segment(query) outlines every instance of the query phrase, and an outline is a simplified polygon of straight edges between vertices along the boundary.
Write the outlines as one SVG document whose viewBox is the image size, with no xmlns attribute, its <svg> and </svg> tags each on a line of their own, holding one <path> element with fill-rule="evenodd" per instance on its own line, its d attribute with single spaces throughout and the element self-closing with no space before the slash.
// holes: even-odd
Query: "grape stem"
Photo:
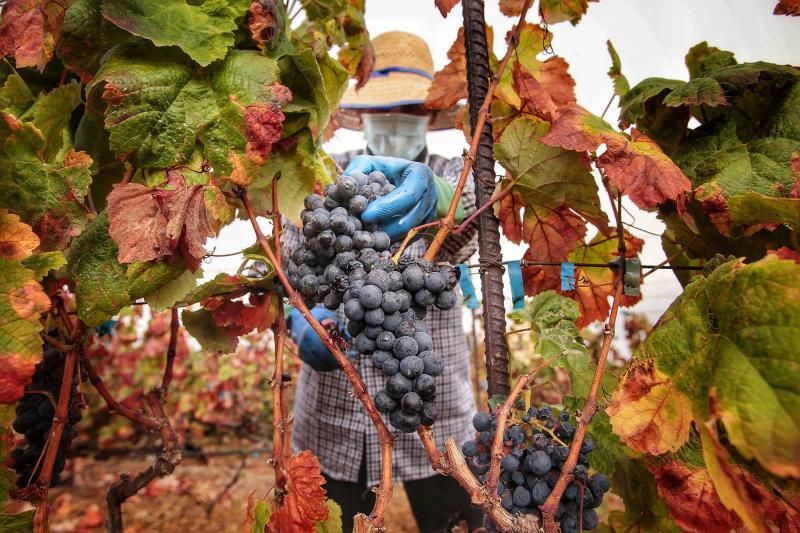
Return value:
<svg viewBox="0 0 800 533">
<path fill-rule="evenodd" d="M 515 179 L 509 181 L 505 188 L 495 192 L 484 204 L 458 226 L 455 233 L 461 233 L 467 229 L 478 217 L 482 212 L 491 207 L 496 203 L 512 193 Z"/>
<path fill-rule="evenodd" d="M 621 299 L 623 285 L 618 275 L 616 280 L 612 306 L 608 322 L 604 328 L 604 337 L 592 384 L 580 415 L 574 437 L 571 444 L 569 453 L 556 484 L 548 498 L 540 508 L 547 533 L 556 533 L 560 530 L 555 520 L 555 513 L 563 494 L 572 478 L 573 473 L 588 426 L 597 410 L 597 396 L 614 334 L 615 326 Z M 618 231 L 623 231 L 618 226 Z"/>
<path fill-rule="evenodd" d="M 425 255 L 426 260 L 433 261 L 444 242 L 454 227 L 455 216 L 462 193 L 476 157 L 482 131 L 489 117 L 489 109 L 494 98 L 494 92 L 511 57 L 516 50 L 519 37 L 528 10 L 532 4 L 532 0 L 526 0 L 520 14 L 519 19 L 512 31 L 508 41 L 509 45 L 489 85 L 486 95 L 480 108 L 476 124 L 472 131 L 472 137 L 469 149 L 464 158 L 464 166 L 454 191 L 453 198 L 445 218 L 441 220 L 439 228 Z"/>
<path fill-rule="evenodd" d="M 284 354 L 286 344 L 287 330 L 283 306 L 278 304 L 277 317 L 271 328 L 273 333 L 275 354 L 275 364 L 271 382 L 271 387 L 273 395 L 273 448 L 271 458 L 271 463 L 275 472 L 276 495 L 279 497 L 286 492 L 287 475 L 284 465 L 291 453 L 290 439 L 291 431 L 291 421 L 288 416 L 288 399 L 286 390 L 290 384 L 283 382 Z M 272 187 L 272 210 L 270 214 L 273 224 L 273 233 L 272 237 L 276 250 L 277 268 L 282 268 L 281 217 L 278 205 L 278 181 L 282 175 L 279 171 L 273 178 Z"/>
<path fill-rule="evenodd" d="M 328 332 L 312 314 L 300 296 L 290 284 L 279 260 L 260 228 L 246 189 L 240 188 L 237 193 L 250 221 L 260 245 L 275 269 L 276 274 L 288 296 L 289 303 L 300 312 L 335 358 L 353 387 L 353 393 L 364 406 L 371 421 L 375 427 L 378 435 L 382 453 L 380 485 L 376 490 L 377 498 L 370 517 L 357 519 L 367 523 L 372 527 L 379 529 L 383 527 L 385 513 L 392 494 L 392 452 L 394 444 L 394 438 L 378 412 L 364 382 L 349 357 L 337 345 L 330 336 Z"/>
<path fill-rule="evenodd" d="M 81 362 L 87 373 L 92 384 L 104 400 L 111 414 L 118 414 L 147 429 L 153 431 L 160 429 L 160 423 L 156 419 L 139 412 L 131 410 L 118 402 L 110 393 L 99 375 L 87 356 L 82 346 L 79 349 Z"/>
<path fill-rule="evenodd" d="M 497 426 L 491 452 L 491 463 L 486 482 L 487 491 L 491 494 L 496 493 L 500 471 L 500 464 L 504 456 L 503 449 L 504 436 L 507 419 L 516 399 L 532 377 L 555 360 L 561 357 L 562 353 L 548 359 L 541 364 L 519 378 L 513 390 L 506 400 L 500 407 L 497 412 Z"/>
<path fill-rule="evenodd" d="M 161 386 L 159 390 L 163 397 L 166 398 L 166 393 L 171 383 L 174 372 L 174 362 L 176 354 L 177 342 L 180 324 L 179 319 L 178 308 L 174 306 L 171 310 L 170 335 L 166 358 L 165 367 Z"/>
<path fill-rule="evenodd" d="M 47 526 L 48 516 L 48 492 L 50 483 L 52 479 L 52 472 L 60 445 L 63 432 L 68 415 L 68 408 L 72 383 L 77 357 L 77 348 L 73 349 L 67 352 L 56 410 L 48 436 L 45 455 L 38 481 L 38 485 L 43 492 L 39 508 L 34 520 L 34 532 L 39 533 L 44 533 L 48 530 Z"/>
</svg>

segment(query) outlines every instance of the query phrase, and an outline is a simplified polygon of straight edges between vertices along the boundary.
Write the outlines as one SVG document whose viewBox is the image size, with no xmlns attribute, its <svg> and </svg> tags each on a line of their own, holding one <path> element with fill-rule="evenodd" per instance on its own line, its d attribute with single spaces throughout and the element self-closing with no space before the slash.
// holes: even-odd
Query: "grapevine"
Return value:
<svg viewBox="0 0 800 533">
<path fill-rule="evenodd" d="M 395 479 L 405 473 L 394 461 L 395 442 L 415 442 L 439 475 L 453 477 L 483 513 L 485 531 L 568 533 L 583 531 L 794 531 L 800 523 L 800 358 L 800 217 L 800 73 L 781 53 L 749 62 L 749 50 L 726 51 L 703 41 L 687 50 L 683 80 L 652 76 L 629 82 L 622 64 L 631 51 L 608 42 L 609 78 L 591 87 L 612 92 L 604 110 L 585 107 L 559 40 L 575 38 L 558 25 L 633 7 L 553 0 L 434 0 L 430 8 L 464 18 L 445 65 L 433 75 L 424 107 L 465 133 L 464 163 L 446 210 L 395 239 L 362 215 L 372 202 L 397 192 L 394 175 L 343 171 L 322 148 L 337 127 L 336 112 L 350 81 L 359 88 L 388 74 L 370 40 L 363 0 L 215 2 L 94 0 L 0 1 L 0 336 L 0 456 L 1 529 L 42 532 L 64 526 L 52 503 L 69 491 L 71 455 L 107 451 L 120 440 L 152 456 L 139 473 L 109 476 L 101 517 L 109 531 L 124 531 L 123 509 L 158 501 L 156 481 L 178 472 L 184 456 L 198 456 L 195 439 L 269 436 L 255 447 L 205 509 L 230 504 L 242 509 L 245 531 L 337 531 L 338 505 L 326 490 L 327 467 L 312 452 L 292 449 L 294 384 L 304 357 L 289 335 L 295 315 L 302 316 L 334 359 L 350 393 L 378 438 L 380 466 L 372 511 L 355 516 L 355 531 L 388 531 Z M 485 345 L 485 369 L 474 353 L 472 382 L 480 401 L 468 441 L 446 434 L 446 347 L 434 345 L 430 311 L 458 309 L 471 292 L 473 346 Z M 648 294 L 664 271 L 673 272 L 683 289 L 652 328 L 639 328 L 629 358 L 613 343 L 619 314 Z M 275 477 L 248 501 L 228 501 L 254 450 L 266 451 Z M 644 262 L 642 229 L 631 207 L 657 215 L 664 260 Z M 773 11 L 744 5 L 731 10 L 770 20 L 778 35 L 799 15 L 795 1 L 775 0 Z M 478 230 L 478 260 L 444 258 L 447 245 Z M 225 238 L 242 218 L 256 243 L 229 251 Z M 383 389 L 371 392 L 359 370 L 363 361 L 380 371 Z M 492 10 L 508 17 L 509 33 L 490 30 Z M 315 319 L 315 306 L 336 313 L 342 328 Z M 518 245 L 523 257 L 502 257 L 500 236 Z M 213 276 L 217 256 L 241 262 Z M 428 247 L 421 259 L 405 252 L 422 238 Z M 506 287 L 514 295 L 514 311 L 503 300 Z M 469 274 L 481 280 L 480 303 Z"/>
</svg>

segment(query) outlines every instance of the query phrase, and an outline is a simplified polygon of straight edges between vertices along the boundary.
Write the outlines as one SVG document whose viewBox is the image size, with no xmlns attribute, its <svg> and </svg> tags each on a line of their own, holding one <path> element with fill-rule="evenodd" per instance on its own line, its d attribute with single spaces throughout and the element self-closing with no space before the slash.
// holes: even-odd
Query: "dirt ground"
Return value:
<svg viewBox="0 0 800 533">
<path fill-rule="evenodd" d="M 224 493 L 225 487 L 231 483 L 242 463 L 241 457 L 211 457 L 206 464 L 195 458 L 186 459 L 178 467 L 173 475 L 156 481 L 124 505 L 124 524 L 127 533 L 210 531 L 217 533 L 239 532 L 245 516 L 248 497 L 252 492 L 261 497 L 273 485 L 273 471 L 266 461 L 267 456 L 247 457 L 235 483 Z M 79 458 L 74 460 L 74 481 L 72 486 L 58 487 L 51 492 L 51 532 L 66 533 L 103 530 L 106 516 L 105 493 L 120 471 L 134 475 L 152 463 L 148 458 L 98 460 Z M 418 531 L 402 486 L 397 485 L 386 519 L 387 532 L 410 533 Z"/>
</svg>

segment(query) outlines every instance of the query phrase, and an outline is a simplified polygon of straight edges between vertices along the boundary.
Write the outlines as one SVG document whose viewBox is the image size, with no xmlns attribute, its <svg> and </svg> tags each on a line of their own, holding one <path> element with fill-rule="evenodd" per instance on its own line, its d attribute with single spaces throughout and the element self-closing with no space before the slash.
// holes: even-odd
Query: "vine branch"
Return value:
<svg viewBox="0 0 800 533">
<path fill-rule="evenodd" d="M 623 287 L 620 276 L 617 275 L 612 306 L 608 322 L 604 327 L 604 337 L 591 387 L 578 421 L 574 437 L 570 447 L 569 453 L 556 484 L 548 498 L 540 508 L 547 533 L 555 533 L 559 531 L 559 527 L 555 520 L 555 513 L 562 496 L 572 478 L 573 473 L 588 426 L 597 410 L 597 397 L 614 334 Z M 618 232 L 622 232 L 622 228 L 618 228 Z"/>
<path fill-rule="evenodd" d="M 353 387 L 353 394 L 364 406 L 371 421 L 376 429 L 382 449 L 382 475 L 374 508 L 368 520 L 372 526 L 379 529 L 383 527 L 384 514 L 392 494 L 392 467 L 391 454 L 394 444 L 394 438 L 378 412 L 363 380 L 344 350 L 336 344 L 326 330 L 312 314 L 300 296 L 291 285 L 275 253 L 260 228 L 246 189 L 240 188 L 237 193 L 247 214 L 260 245 L 270 261 L 275 267 L 276 274 L 288 296 L 289 303 L 300 312 L 335 358 Z"/>
</svg>

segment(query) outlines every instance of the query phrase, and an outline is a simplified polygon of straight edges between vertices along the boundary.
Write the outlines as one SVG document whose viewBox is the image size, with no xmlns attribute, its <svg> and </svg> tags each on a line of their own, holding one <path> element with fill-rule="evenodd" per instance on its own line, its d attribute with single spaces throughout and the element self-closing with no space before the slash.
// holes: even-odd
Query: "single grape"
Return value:
<svg viewBox="0 0 800 533">
<path fill-rule="evenodd" d="M 421 331 L 416 331 L 413 336 L 418 346 L 420 352 L 428 351 L 433 349 L 433 341 L 431 336 L 427 332 Z"/>
<path fill-rule="evenodd" d="M 303 277 L 300 282 L 300 291 L 303 295 L 308 296 L 312 296 L 316 294 L 319 287 L 319 283 L 317 277 L 310 274 Z"/>
<path fill-rule="evenodd" d="M 541 505 L 545 502 L 551 491 L 549 483 L 543 480 L 538 480 L 531 489 L 530 494 L 533 501 L 536 505 Z"/>
<path fill-rule="evenodd" d="M 359 353 L 366 354 L 371 354 L 375 349 L 375 341 L 368 337 L 362 332 L 355 338 L 354 342 L 354 346 Z"/>
<path fill-rule="evenodd" d="M 365 310 L 376 309 L 381 306 L 383 294 L 379 288 L 373 285 L 364 285 L 360 290 L 359 297 L 359 301 Z"/>
<path fill-rule="evenodd" d="M 383 364 L 381 368 L 382 371 L 385 375 L 390 376 L 398 373 L 400 368 L 400 361 L 393 357 L 386 359 Z"/>
<path fill-rule="evenodd" d="M 317 194 L 310 194 L 305 197 L 304 201 L 304 205 L 306 209 L 312 211 L 319 208 L 323 208 L 323 201 L 322 197 Z"/>
<path fill-rule="evenodd" d="M 355 248 L 360 250 L 361 249 L 372 248 L 374 244 L 374 240 L 371 233 L 364 231 L 356 231 L 353 237 L 353 243 Z"/>
<path fill-rule="evenodd" d="M 411 356 L 416 356 L 419 350 L 416 342 L 413 337 L 405 336 L 401 336 L 396 339 L 393 348 L 393 352 L 395 356 L 401 359 Z M 418 361 L 422 366 L 422 360 Z"/>
<path fill-rule="evenodd" d="M 523 486 L 517 486 L 513 492 L 513 502 L 515 506 L 522 507 L 526 507 L 530 504 L 531 500 L 531 494 L 528 489 Z"/>
<path fill-rule="evenodd" d="M 391 244 L 390 237 L 384 231 L 378 231 L 373 234 L 373 245 L 376 251 L 383 251 L 388 250 Z"/>
<path fill-rule="evenodd" d="M 388 351 L 392 350 L 396 339 L 393 333 L 390 331 L 383 330 L 377 337 L 376 340 L 376 344 L 379 349 Z"/>
<path fill-rule="evenodd" d="M 485 412 L 477 412 L 473 417 L 472 423 L 476 431 L 487 431 L 491 428 L 491 424 L 492 418 L 490 414 Z"/>
<path fill-rule="evenodd" d="M 416 413 L 421 411 L 423 404 L 422 400 L 418 394 L 414 392 L 409 392 L 403 396 L 400 402 L 401 407 L 406 411 L 412 413 Z M 402 367 L 402 361 L 400 366 Z"/>
<path fill-rule="evenodd" d="M 365 314 L 365 310 L 361 304 L 359 299 L 352 299 L 345 302 L 344 309 L 345 316 L 350 320 L 360 321 L 364 320 Z"/>
<path fill-rule="evenodd" d="M 367 274 L 366 282 L 379 288 L 383 292 L 387 292 L 389 289 L 389 277 L 388 273 L 383 270 L 373 270 Z"/>
<path fill-rule="evenodd" d="M 362 195 L 356 194 L 349 202 L 349 211 L 354 214 L 359 215 L 365 210 L 368 204 L 367 198 Z"/>
<path fill-rule="evenodd" d="M 368 324 L 363 333 L 372 340 L 376 340 L 378 336 L 383 330 L 379 325 L 375 326 L 369 324 L 369 321 L 365 318 L 365 322 Z M 368 311 L 367 314 L 371 312 L 372 311 Z"/>
<path fill-rule="evenodd" d="M 401 431 L 408 433 L 414 432 L 420 423 L 420 418 L 418 414 L 409 413 L 401 409 L 395 409 L 390 415 L 390 423 L 396 428 Z"/>
<path fill-rule="evenodd" d="M 437 309 L 444 310 L 448 310 L 452 309 L 456 306 L 458 302 L 458 298 L 456 293 L 451 290 L 447 290 L 437 295 L 435 299 L 434 304 Z"/>
<path fill-rule="evenodd" d="M 416 332 L 416 328 L 413 322 L 408 320 L 403 320 L 397 327 L 395 334 L 398 337 L 404 337 L 402 336 L 412 337 Z"/>
<path fill-rule="evenodd" d="M 599 519 L 597 514 L 594 509 L 583 509 L 582 524 L 584 530 L 591 530 L 596 529 L 599 525 Z"/>
<path fill-rule="evenodd" d="M 546 452 L 538 449 L 527 457 L 525 465 L 528 471 L 536 475 L 543 476 L 552 468 L 552 461 Z"/>
<path fill-rule="evenodd" d="M 395 332 L 398 327 L 402 322 L 402 318 L 399 312 L 388 314 L 385 313 L 385 317 L 382 325 L 383 329 L 388 331 Z"/>
<path fill-rule="evenodd" d="M 435 387 L 435 381 L 433 377 L 426 374 L 421 374 L 413 383 L 413 390 L 419 394 L 424 400 L 432 399 L 435 395 L 436 388 Z"/>
<path fill-rule="evenodd" d="M 423 288 L 425 283 L 425 272 L 418 265 L 412 265 L 403 270 L 403 280 L 405 289 L 411 292 L 415 292 Z"/>
<path fill-rule="evenodd" d="M 502 458 L 501 467 L 505 470 L 511 471 L 515 471 L 519 468 L 520 464 L 518 459 L 512 455 L 508 455 Z"/>
<path fill-rule="evenodd" d="M 434 377 L 437 377 L 442 374 L 444 367 L 443 359 L 441 355 L 432 351 L 420 352 L 419 356 L 422 360 L 424 365 L 424 372 Z"/>
<path fill-rule="evenodd" d="M 437 406 L 434 402 L 430 401 L 423 401 L 422 409 L 419 414 L 422 425 L 429 426 L 433 424 L 438 417 L 439 411 Z"/>
<path fill-rule="evenodd" d="M 467 457 L 472 457 L 478 454 L 478 445 L 477 441 L 470 440 L 463 443 L 461 450 L 463 455 Z"/>
<path fill-rule="evenodd" d="M 364 320 L 368 326 L 380 326 L 383 322 L 385 318 L 384 312 L 378 306 L 378 308 L 367 310 L 365 314 Z"/>
<path fill-rule="evenodd" d="M 379 412 L 386 413 L 391 413 L 397 406 L 397 401 L 390 397 L 384 389 L 375 394 L 374 398 L 374 402 Z"/>
<path fill-rule="evenodd" d="M 386 381 L 386 390 L 392 398 L 399 400 L 406 394 L 412 391 L 413 383 L 411 380 L 399 373 L 395 373 Z"/>
<path fill-rule="evenodd" d="M 415 355 L 411 355 L 400 360 L 400 371 L 402 374 L 410 379 L 414 379 L 421 375 L 424 369 L 423 361 Z"/>
<path fill-rule="evenodd" d="M 381 306 L 385 313 L 389 314 L 397 312 L 400 310 L 402 302 L 400 297 L 397 293 L 393 292 L 384 292 L 383 296 L 383 300 Z"/>
</svg>

